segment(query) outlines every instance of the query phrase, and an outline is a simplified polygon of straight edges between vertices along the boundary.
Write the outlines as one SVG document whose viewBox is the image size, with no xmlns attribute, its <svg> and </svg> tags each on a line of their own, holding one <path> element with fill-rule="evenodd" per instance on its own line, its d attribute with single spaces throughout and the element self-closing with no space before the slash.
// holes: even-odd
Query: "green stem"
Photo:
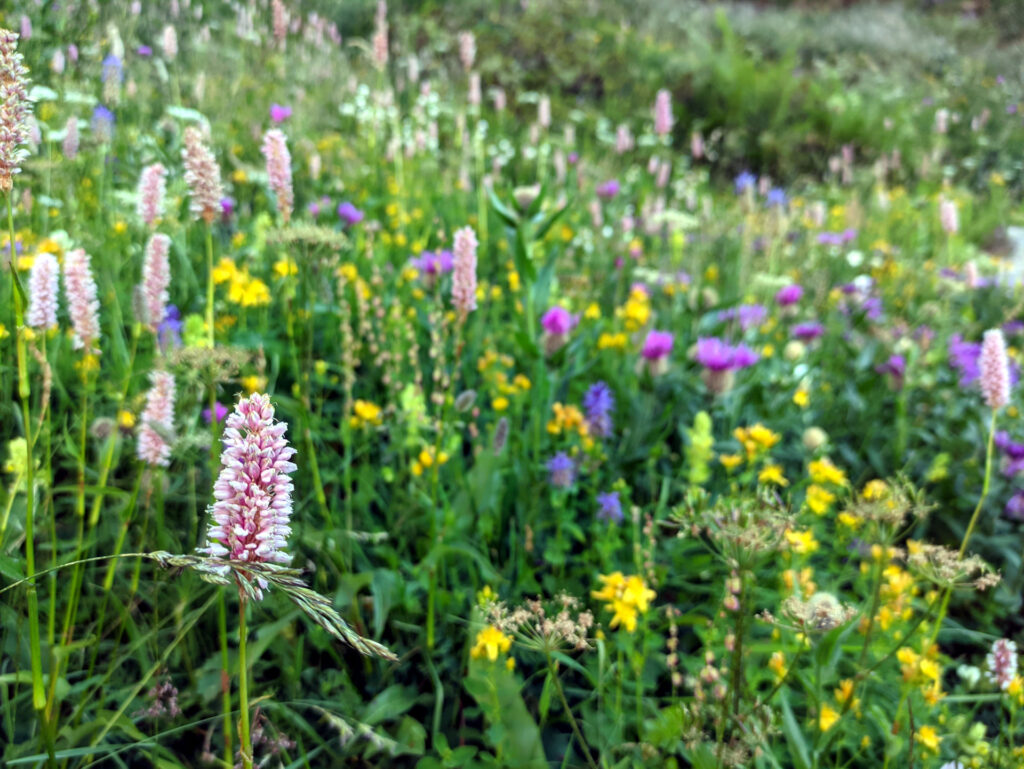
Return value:
<svg viewBox="0 0 1024 769">
<path fill-rule="evenodd" d="M 239 626 L 239 664 L 240 734 L 241 746 L 240 746 L 243 769 L 252 769 L 253 759 L 250 731 L 248 697 L 246 604 L 244 597 L 240 593 Z"/>
<path fill-rule="evenodd" d="M 223 590 L 218 590 L 218 626 L 220 638 L 222 668 L 221 672 L 222 704 L 224 743 L 226 766 L 234 766 L 234 759 L 232 747 L 232 732 L 231 721 L 232 708 L 229 669 L 229 660 L 227 640 L 226 611 L 226 603 Z"/>
<path fill-rule="evenodd" d="M 550 677 L 554 684 L 558 696 L 564 710 L 569 720 L 572 730 L 589 765 L 593 769 L 599 769 L 598 765 L 595 761 L 583 736 L 578 724 L 566 698 L 549 651 L 545 648 L 544 652 Z"/>
</svg>

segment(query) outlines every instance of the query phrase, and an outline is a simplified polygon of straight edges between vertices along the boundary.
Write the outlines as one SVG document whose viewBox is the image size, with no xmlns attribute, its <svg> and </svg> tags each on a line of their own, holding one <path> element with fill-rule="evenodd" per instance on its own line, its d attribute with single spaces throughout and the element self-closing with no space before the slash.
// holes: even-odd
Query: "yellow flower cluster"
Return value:
<svg viewBox="0 0 1024 769">
<path fill-rule="evenodd" d="M 546 429 L 550 435 L 560 435 L 564 433 L 575 433 L 580 437 L 583 447 L 587 449 L 591 448 L 595 443 L 589 433 L 589 428 L 582 412 L 575 406 L 562 404 L 557 402 L 552 405 L 553 417 L 547 424 Z"/>
<path fill-rule="evenodd" d="M 742 445 L 746 453 L 747 462 L 752 461 L 759 456 L 773 447 L 781 440 L 781 436 L 767 428 L 761 422 L 746 428 L 741 427 L 734 430 L 733 435 Z"/>
<path fill-rule="evenodd" d="M 897 658 L 900 663 L 904 682 L 919 686 L 927 703 L 933 705 L 944 696 L 941 686 L 943 670 L 936 658 L 938 654 L 937 647 L 933 645 L 924 653 L 919 653 L 908 647 L 901 648 L 897 653 Z"/>
<path fill-rule="evenodd" d="M 382 411 L 380 407 L 371 402 L 365 401 L 360 399 L 355 401 L 353 408 L 353 413 L 349 419 L 350 426 L 354 429 L 369 426 L 376 426 L 380 424 Z"/>
<path fill-rule="evenodd" d="M 490 625 L 478 632 L 473 646 L 470 653 L 473 659 L 481 659 L 486 658 L 493 662 L 497 660 L 499 655 L 508 653 L 511 647 L 512 638 L 502 632 L 496 626 Z"/>
<path fill-rule="evenodd" d="M 603 332 L 598 339 L 597 346 L 599 350 L 605 350 L 609 349 L 624 350 L 627 346 L 628 342 L 628 338 L 627 334 L 621 332 L 617 333 L 611 333 Z"/>
<path fill-rule="evenodd" d="M 230 302 L 245 307 L 251 307 L 264 306 L 270 304 L 270 294 L 268 286 L 260 279 L 251 277 L 247 268 L 239 269 L 231 259 L 223 257 L 213 271 L 213 279 L 215 284 L 228 283 L 228 298 Z"/>
<path fill-rule="evenodd" d="M 622 320 L 627 331 L 636 332 L 647 324 L 651 316 L 650 300 L 646 292 L 638 288 L 634 288 L 624 304 L 616 310 L 616 315 Z"/>
<path fill-rule="evenodd" d="M 812 483 L 807 490 L 804 504 L 815 514 L 821 516 L 828 512 L 838 497 L 827 486 L 846 487 L 848 482 L 844 471 L 837 467 L 827 458 L 809 462 L 809 475 Z"/>
<path fill-rule="evenodd" d="M 592 591 L 592 597 L 608 604 L 605 609 L 614 613 L 610 624 L 611 629 L 621 625 L 630 633 L 635 631 L 639 614 L 645 613 L 656 595 L 655 591 L 648 588 L 641 577 L 634 575 L 626 577 L 619 570 L 608 575 L 599 575 L 599 580 L 604 584 L 600 591 Z"/>
<path fill-rule="evenodd" d="M 449 461 L 449 455 L 443 451 L 436 451 L 432 445 L 421 450 L 417 457 L 411 464 L 411 472 L 417 477 L 422 475 L 425 470 L 435 466 L 439 467 L 445 464 Z"/>
</svg>

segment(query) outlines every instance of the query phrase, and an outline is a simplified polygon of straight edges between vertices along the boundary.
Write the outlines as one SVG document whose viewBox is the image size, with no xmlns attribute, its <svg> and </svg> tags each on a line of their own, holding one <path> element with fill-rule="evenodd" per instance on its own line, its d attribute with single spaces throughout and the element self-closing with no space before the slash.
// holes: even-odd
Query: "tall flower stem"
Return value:
<svg viewBox="0 0 1024 769">
<path fill-rule="evenodd" d="M 46 696 L 43 682 L 37 594 L 35 578 L 34 497 L 34 474 L 33 437 L 31 427 L 30 400 L 31 393 L 27 359 L 27 341 L 24 333 L 25 291 L 18 274 L 17 259 L 14 248 L 14 236 L 12 195 L 9 191 L 7 200 L 8 243 L 15 317 L 15 329 L 17 349 L 18 388 L 26 445 L 26 520 L 25 525 L 26 573 L 29 580 L 27 593 L 30 639 L 30 662 L 32 682 L 33 706 L 39 719 L 46 749 L 50 757 L 51 765 L 55 763 L 50 733 L 44 720 L 43 711 L 46 705 Z"/>
<path fill-rule="evenodd" d="M 240 749 L 243 769 L 252 769 L 253 763 L 253 757 L 250 730 L 248 695 L 246 606 L 245 597 L 240 593 L 239 624 L 239 688 L 240 714 L 239 727 L 241 744 Z"/>
<path fill-rule="evenodd" d="M 985 469 L 982 490 L 973 513 L 966 530 L 958 554 L 961 559 L 964 555 L 973 532 L 989 490 L 993 463 L 994 445 L 994 439 L 996 428 L 997 409 L 993 408 L 990 420 L 989 432 L 986 451 Z M 930 639 L 929 646 L 935 643 L 942 624 L 945 618 L 953 589 L 951 585 L 945 589 Z"/>
<path fill-rule="evenodd" d="M 226 766 L 234 766 L 234 759 L 232 747 L 232 699 L 229 672 L 229 659 L 227 643 L 226 602 L 223 590 L 218 590 L 218 627 L 220 639 L 222 669 L 221 673 L 222 705 L 225 759 Z"/>
<path fill-rule="evenodd" d="M 574 715 L 568 703 L 561 685 L 558 674 L 549 650 L 545 649 L 544 652 L 550 678 L 553 683 L 563 709 L 567 716 L 572 730 L 589 766 L 593 769 L 598 769 L 598 765 L 594 759 L 584 738 Z"/>
</svg>

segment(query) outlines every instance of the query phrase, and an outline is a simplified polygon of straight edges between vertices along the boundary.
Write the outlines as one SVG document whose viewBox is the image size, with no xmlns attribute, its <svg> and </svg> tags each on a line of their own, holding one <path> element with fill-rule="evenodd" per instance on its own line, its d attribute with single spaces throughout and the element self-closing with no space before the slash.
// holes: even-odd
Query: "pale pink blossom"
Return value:
<svg viewBox="0 0 1024 769">
<path fill-rule="evenodd" d="M 78 119 L 73 116 L 68 118 L 66 125 L 64 138 L 62 142 L 62 150 L 66 159 L 72 160 L 78 155 L 80 139 L 79 134 Z"/>
<path fill-rule="evenodd" d="M 551 107 L 550 98 L 546 95 L 540 97 L 538 104 L 538 124 L 545 129 L 549 128 L 551 124 Z"/>
<path fill-rule="evenodd" d="M 99 352 L 97 345 L 100 336 L 99 309 L 96 284 L 92 274 L 90 258 L 83 249 L 73 249 L 64 256 L 64 290 L 73 329 L 72 345 L 73 349 L 82 349 L 88 354 L 95 354 Z"/>
<path fill-rule="evenodd" d="M 999 409 L 1009 404 L 1010 390 L 1010 374 L 1007 353 L 1004 336 L 1000 329 L 989 329 L 984 335 L 979 359 L 980 383 L 986 404 L 993 409 Z"/>
<path fill-rule="evenodd" d="M 10 30 L 0 28 L 0 191 L 9 192 L 13 186 L 13 176 L 20 172 L 20 165 L 28 153 L 22 146 L 29 143 L 31 107 L 27 91 L 27 70 L 23 63 L 23 55 L 17 51 L 18 35 Z"/>
<path fill-rule="evenodd" d="M 285 135 L 279 129 L 272 129 L 265 132 L 262 152 L 266 160 L 266 169 L 270 186 L 277 198 L 277 206 L 285 225 L 289 222 L 292 213 L 294 200 L 293 195 L 291 161 Z"/>
<path fill-rule="evenodd" d="M 190 190 L 190 210 L 194 217 L 201 218 L 211 225 L 220 214 L 223 191 L 219 167 L 215 158 L 204 142 L 200 130 L 193 125 L 185 130 L 182 154 L 185 167 L 185 180 Z"/>
<path fill-rule="evenodd" d="M 163 234 L 154 234 L 147 243 L 143 268 L 141 291 L 145 304 L 146 323 L 155 334 L 161 323 L 165 320 L 167 303 L 169 298 L 168 289 L 170 281 L 170 273 L 168 256 L 171 239 Z"/>
<path fill-rule="evenodd" d="M 168 24 L 163 28 L 162 35 L 162 48 L 164 56 L 167 60 L 172 60 L 176 58 L 178 51 L 178 43 L 176 29 L 173 25 Z"/>
<path fill-rule="evenodd" d="M 288 24 L 288 14 L 282 0 L 272 0 L 271 4 L 272 12 L 272 27 L 273 35 L 278 46 L 282 48 L 285 46 Z"/>
<path fill-rule="evenodd" d="M 140 219 L 149 227 L 153 227 L 156 221 L 162 216 L 166 189 L 166 169 L 161 163 L 155 163 L 145 167 L 141 174 L 137 192 L 137 213 Z"/>
<path fill-rule="evenodd" d="M 476 53 L 476 44 L 475 37 L 472 32 L 464 31 L 459 33 L 458 39 L 459 43 L 459 56 L 463 67 L 467 72 L 472 69 Z"/>
<path fill-rule="evenodd" d="M 949 235 L 956 234 L 959 229 L 959 220 L 958 211 L 954 202 L 947 199 L 943 199 L 940 204 L 940 223 L 943 230 Z"/>
<path fill-rule="evenodd" d="M 240 401 L 226 421 L 220 473 L 214 487 L 214 501 L 206 546 L 198 551 L 214 557 L 237 561 L 288 564 L 292 558 L 284 551 L 290 531 L 293 486 L 290 475 L 297 468 L 291 461 L 295 453 L 285 438 L 287 424 L 275 420 L 273 406 L 267 394 L 255 393 Z M 267 586 L 265 580 L 257 579 L 256 595 L 262 597 L 261 589 Z"/>
<path fill-rule="evenodd" d="M 673 124 L 673 119 L 671 101 L 671 93 L 667 90 L 663 89 L 658 91 L 656 98 L 654 113 L 654 130 L 657 135 L 662 136 L 667 136 L 671 131 Z"/>
<path fill-rule="evenodd" d="M 1012 640 L 1000 639 L 993 643 L 992 649 L 986 658 L 989 680 L 997 685 L 1001 690 L 1006 691 L 1010 686 L 1016 675 L 1018 664 L 1017 646 Z"/>
<path fill-rule="evenodd" d="M 453 263 L 452 296 L 454 305 L 463 319 L 472 311 L 476 309 L 477 269 L 477 250 L 478 244 L 473 228 L 465 227 L 455 232 L 454 238 L 454 256 Z"/>
<path fill-rule="evenodd" d="M 58 288 L 59 266 L 56 257 L 48 252 L 41 252 L 36 257 L 32 265 L 29 281 L 29 303 L 26 319 L 27 326 L 38 329 L 48 329 L 57 326 Z"/>
<path fill-rule="evenodd" d="M 481 83 L 479 73 L 472 71 L 469 75 L 469 79 L 467 99 L 468 103 L 472 106 L 479 106 L 482 100 L 481 93 Z"/>
<path fill-rule="evenodd" d="M 170 442 L 174 429 L 175 381 L 173 375 L 164 371 L 155 371 L 150 374 L 151 387 L 146 396 L 146 404 L 141 415 L 137 438 L 137 455 L 140 460 L 152 466 L 167 467 L 170 463 L 171 446 Z"/>
</svg>

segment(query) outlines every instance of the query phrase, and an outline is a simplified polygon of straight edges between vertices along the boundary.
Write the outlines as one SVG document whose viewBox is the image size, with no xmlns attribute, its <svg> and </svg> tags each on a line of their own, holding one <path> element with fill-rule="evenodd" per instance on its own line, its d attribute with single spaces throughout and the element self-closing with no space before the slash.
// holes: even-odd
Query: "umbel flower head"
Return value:
<svg viewBox="0 0 1024 769">
<path fill-rule="evenodd" d="M 222 467 L 214 488 L 215 503 L 212 508 L 206 546 L 198 551 L 214 557 L 246 562 L 290 563 L 290 557 L 283 549 L 290 531 L 293 486 L 290 475 L 297 467 L 290 461 L 295 453 L 285 438 L 287 424 L 274 420 L 274 409 L 267 394 L 254 393 L 239 402 L 226 422 L 221 459 Z M 254 595 L 262 599 L 261 588 L 267 587 L 266 581 L 258 577 Z"/>
<path fill-rule="evenodd" d="M 211 151 L 204 143 L 200 130 L 193 125 L 185 130 L 182 154 L 185 170 L 185 179 L 190 191 L 190 210 L 194 216 L 212 224 L 222 212 L 221 201 L 224 196 L 219 167 Z"/>
<path fill-rule="evenodd" d="M 9 192 L 13 186 L 13 176 L 20 171 L 20 165 L 27 153 L 21 146 L 29 141 L 29 118 L 31 107 L 27 92 L 27 70 L 23 64 L 23 56 L 16 51 L 18 34 L 0 27 L 0 191 Z"/>
</svg>

